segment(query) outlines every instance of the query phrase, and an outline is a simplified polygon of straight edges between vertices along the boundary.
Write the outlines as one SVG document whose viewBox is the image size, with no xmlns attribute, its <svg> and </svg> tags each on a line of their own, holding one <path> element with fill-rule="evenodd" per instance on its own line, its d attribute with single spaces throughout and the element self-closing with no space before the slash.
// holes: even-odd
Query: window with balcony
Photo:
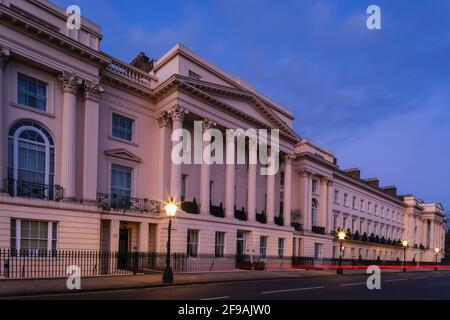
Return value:
<svg viewBox="0 0 450 320">
<path fill-rule="evenodd" d="M 25 250 L 28 254 L 33 253 L 45 252 L 53 250 L 57 250 L 58 226 L 57 222 L 41 221 L 18 219 L 11 219 L 11 228 L 10 241 L 12 250 L 23 251 Z"/>
<path fill-rule="evenodd" d="M 59 186 L 54 186 L 55 155 L 53 139 L 49 133 L 44 127 L 37 123 L 32 121 L 19 121 L 10 128 L 8 136 L 8 178 L 5 185 L 8 193 L 14 196 L 26 197 L 50 200 L 58 200 L 63 196 Z"/>
<path fill-rule="evenodd" d="M 133 141 L 134 121 L 134 120 L 125 116 L 116 113 L 112 113 L 112 135 L 113 137 L 128 141 L 130 142 Z"/>
<path fill-rule="evenodd" d="M 186 199 L 187 187 L 187 183 L 188 175 L 184 174 L 182 174 L 181 183 L 181 193 L 180 195 L 181 201 L 185 201 Z"/>
<path fill-rule="evenodd" d="M 131 190 L 132 182 L 132 175 L 133 169 L 131 168 L 115 164 L 111 165 L 111 207 L 121 209 L 127 209 L 130 201 L 132 189 Z"/>
<path fill-rule="evenodd" d="M 318 203 L 316 199 L 313 199 L 312 202 L 311 212 L 312 224 L 313 228 L 315 226 L 317 226 L 318 218 Z"/>
<path fill-rule="evenodd" d="M 22 105 L 42 111 L 47 111 L 47 83 L 33 78 L 20 73 L 18 73 L 17 99 L 17 102 Z"/>
<path fill-rule="evenodd" d="M 187 236 L 187 255 L 191 257 L 197 257 L 198 253 L 198 244 L 199 232 L 198 230 L 188 229 Z"/>
</svg>

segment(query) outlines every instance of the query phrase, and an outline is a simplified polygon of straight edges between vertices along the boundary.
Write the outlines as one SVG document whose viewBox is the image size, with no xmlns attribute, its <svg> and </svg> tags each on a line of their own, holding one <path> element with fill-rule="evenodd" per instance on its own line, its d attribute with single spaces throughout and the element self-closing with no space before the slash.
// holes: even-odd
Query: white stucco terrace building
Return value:
<svg viewBox="0 0 450 320">
<path fill-rule="evenodd" d="M 211 254 L 218 258 L 228 255 L 331 258 L 337 256 L 338 245 L 333 232 L 338 228 L 348 229 L 353 237 L 345 243 L 344 258 L 395 260 L 402 257 L 403 249 L 392 242 L 407 239 L 410 245 L 407 251 L 407 260 L 431 261 L 435 259 L 434 248 L 444 248 L 445 218 L 442 205 L 425 203 L 412 195 L 398 196 L 395 187 L 380 187 L 378 179 L 361 179 L 359 169 L 341 170 L 333 154 L 298 136 L 292 129 L 293 116 L 291 112 L 258 92 L 250 85 L 216 67 L 179 43 L 156 61 L 141 54 L 129 64 L 102 52 L 100 48 L 102 33 L 99 26 L 83 18 L 80 31 L 66 28 L 66 11 L 45 0 L 1 0 L 0 5 L 0 197 L 0 248 L 43 250 L 101 250 L 127 252 L 166 252 L 167 218 L 160 208 L 160 202 L 171 196 L 183 204 L 174 221 L 172 251 L 191 255 Z M 263 176 L 258 173 L 260 165 L 174 164 L 171 160 L 171 130 L 184 127 L 193 133 L 194 121 L 203 121 L 204 128 L 214 127 L 224 132 L 229 128 L 280 129 L 280 171 L 275 175 Z M 226 145 L 226 155 L 235 153 L 233 145 Z"/>
</svg>

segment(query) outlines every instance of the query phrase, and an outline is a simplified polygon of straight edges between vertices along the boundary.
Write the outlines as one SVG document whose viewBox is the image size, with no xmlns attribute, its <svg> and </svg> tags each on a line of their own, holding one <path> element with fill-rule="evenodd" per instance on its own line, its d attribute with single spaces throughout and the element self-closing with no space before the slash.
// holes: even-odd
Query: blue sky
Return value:
<svg viewBox="0 0 450 320">
<path fill-rule="evenodd" d="M 450 61 L 450 1 L 373 1 L 328 1 L 296 0 L 274 1 L 259 0 L 131 1 L 107 0 L 55 0 L 61 7 L 78 4 L 84 16 L 102 26 L 104 37 L 101 46 L 103 51 L 129 62 L 141 50 L 156 59 L 179 41 L 213 63 L 254 85 L 257 89 L 292 111 L 296 117 L 295 129 L 302 137 L 310 139 L 334 152 L 341 168 L 361 167 L 363 177 L 379 177 L 383 185 L 396 184 L 400 193 L 413 193 L 429 202 L 438 201 L 450 210 Z M 366 29 L 366 9 L 372 3 L 381 7 L 382 30 L 371 30 Z"/>
</svg>

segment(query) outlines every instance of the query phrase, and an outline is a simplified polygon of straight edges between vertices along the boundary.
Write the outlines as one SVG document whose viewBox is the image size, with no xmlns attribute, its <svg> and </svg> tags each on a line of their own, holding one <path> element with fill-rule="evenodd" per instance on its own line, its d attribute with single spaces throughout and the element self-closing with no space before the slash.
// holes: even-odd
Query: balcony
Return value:
<svg viewBox="0 0 450 320">
<path fill-rule="evenodd" d="M 274 219 L 274 223 L 279 226 L 283 226 L 284 222 L 284 220 L 282 216 L 275 216 Z"/>
<path fill-rule="evenodd" d="M 58 185 L 50 185 L 32 182 L 10 179 L 5 179 L 4 182 L 5 191 L 13 197 L 20 197 L 25 198 L 38 199 L 50 201 L 59 201 L 63 199 L 63 188 Z"/>
<path fill-rule="evenodd" d="M 130 197 L 126 197 L 114 194 L 97 193 L 97 206 L 105 211 L 109 211 L 114 210 L 126 212 L 137 212 L 151 214 L 151 213 L 155 214 L 160 213 L 161 209 L 161 205 L 159 201 L 153 200 Z"/>
<path fill-rule="evenodd" d="M 260 213 L 256 212 L 256 221 L 260 223 L 266 224 L 267 222 L 267 217 L 264 212 L 264 210 Z"/>
<path fill-rule="evenodd" d="M 210 211 L 211 215 L 212 215 L 216 217 L 223 218 L 225 217 L 225 213 L 224 211 L 222 202 L 217 206 L 213 205 L 211 201 L 210 204 Z"/>
<path fill-rule="evenodd" d="M 313 233 L 325 235 L 325 229 L 324 227 L 316 226 L 312 226 L 312 229 L 311 230 Z"/>
<path fill-rule="evenodd" d="M 194 198 L 193 201 L 187 201 L 183 200 L 181 203 L 181 209 L 186 212 L 188 213 L 195 214 L 199 214 L 199 207 L 197 203 L 196 198 Z"/>
<path fill-rule="evenodd" d="M 234 214 L 235 218 L 242 221 L 247 221 L 247 215 L 244 208 L 243 206 L 241 210 L 237 210 L 235 206 Z"/>
<path fill-rule="evenodd" d="M 291 225 L 294 229 L 294 230 L 298 232 L 302 232 L 303 230 L 303 225 L 299 223 L 291 223 Z"/>
</svg>

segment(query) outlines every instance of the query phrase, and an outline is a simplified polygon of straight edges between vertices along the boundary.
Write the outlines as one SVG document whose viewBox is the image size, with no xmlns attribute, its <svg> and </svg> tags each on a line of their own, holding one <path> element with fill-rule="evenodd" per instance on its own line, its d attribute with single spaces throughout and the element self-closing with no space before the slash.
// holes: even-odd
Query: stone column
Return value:
<svg viewBox="0 0 450 320">
<path fill-rule="evenodd" d="M 326 219 L 327 211 L 327 198 L 328 194 L 327 189 L 328 181 L 326 178 L 322 177 L 320 178 L 319 193 L 319 198 L 318 219 L 318 225 L 322 227 L 326 228 L 326 223 L 327 217 Z"/>
<path fill-rule="evenodd" d="M 235 187 L 235 135 L 234 131 L 227 131 L 226 138 L 226 170 L 225 193 L 225 213 L 227 218 L 234 217 L 235 195 L 234 189 Z"/>
<path fill-rule="evenodd" d="M 3 89 L 5 81 L 3 79 L 3 73 L 10 56 L 10 51 L 4 48 L 0 48 L 0 137 L 4 137 L 0 145 L 0 163 L 3 163 L 0 167 L 0 194 L 4 189 L 5 185 L 4 180 L 6 177 L 6 166 L 7 162 L 6 149 L 7 141 L 6 136 L 7 138 L 7 133 L 5 130 L 5 124 L 3 123 L 5 118 L 4 111 L 6 105 L 4 100 Z"/>
<path fill-rule="evenodd" d="M 273 224 L 274 222 L 275 206 L 275 182 L 276 174 L 272 174 L 271 176 L 270 174 L 266 176 L 266 207 L 267 223 L 269 224 Z"/>
<path fill-rule="evenodd" d="M 163 112 L 157 116 L 159 127 L 159 150 L 158 155 L 159 159 L 158 164 L 159 162 L 158 183 L 159 181 L 159 199 L 163 201 L 168 201 L 170 194 L 170 186 L 171 150 L 171 128 L 172 124 L 170 114 L 167 112 Z"/>
<path fill-rule="evenodd" d="M 203 134 L 202 141 L 202 161 L 201 165 L 200 188 L 200 214 L 210 214 L 210 170 L 211 166 L 208 162 L 203 160 L 207 159 L 210 162 L 210 154 L 205 156 L 205 150 L 211 142 L 211 137 L 207 130 L 215 126 L 217 124 L 209 119 L 204 119 L 202 125 L 202 130 Z"/>
<path fill-rule="evenodd" d="M 292 189 L 291 191 L 292 183 L 292 155 L 286 155 L 284 158 L 284 192 L 283 207 L 284 225 L 290 227 L 291 225 L 291 205 Z"/>
<path fill-rule="evenodd" d="M 76 110 L 77 100 L 77 94 L 81 80 L 74 74 L 64 72 L 59 78 L 63 91 L 63 103 L 62 126 L 61 157 L 61 184 L 64 189 L 64 198 L 67 200 L 74 200 L 76 197 L 76 171 L 77 147 L 76 149 L 77 141 L 76 137 L 77 125 L 77 114 Z"/>
<path fill-rule="evenodd" d="M 148 252 L 149 240 L 149 223 L 143 222 L 142 221 L 139 225 L 139 238 L 138 251 L 141 252 Z"/>
<path fill-rule="evenodd" d="M 99 151 L 98 147 L 99 133 L 99 99 L 103 89 L 98 83 L 84 82 L 82 87 L 83 91 L 84 117 L 84 133 L 83 174 L 82 197 L 83 201 L 88 202 L 95 203 L 96 199 L 98 180 L 97 181 L 98 173 L 98 155 Z"/>
<path fill-rule="evenodd" d="M 181 196 L 181 183 L 182 165 L 174 163 L 171 158 L 171 174 L 170 193 L 170 197 L 171 195 L 176 203 L 180 202 Z M 172 120 L 172 132 L 179 129 L 183 129 L 183 123 L 185 116 L 187 112 L 184 107 L 177 104 L 169 110 Z M 178 141 L 172 141 L 172 149 L 180 142 Z"/>
<path fill-rule="evenodd" d="M 299 171 L 300 177 L 300 205 L 303 217 L 303 230 L 311 230 L 311 184 L 310 179 L 311 181 L 311 176 L 310 172 L 303 170 Z"/>
<path fill-rule="evenodd" d="M 257 154 L 257 150 L 258 146 L 257 144 L 257 140 L 250 138 L 248 147 L 249 153 L 248 176 L 248 186 L 247 201 L 247 205 L 248 221 L 256 221 L 256 186 Z"/>
<path fill-rule="evenodd" d="M 118 252 L 119 248 L 119 239 L 120 221 L 118 220 L 111 220 L 110 223 L 110 231 L 109 236 L 110 234 L 109 245 L 109 250 L 114 252 Z"/>
<path fill-rule="evenodd" d="M 327 182 L 327 199 L 326 218 L 326 232 L 327 234 L 331 231 L 332 227 L 333 220 L 332 199 L 333 192 L 332 191 L 333 181 L 329 180 Z"/>
</svg>

